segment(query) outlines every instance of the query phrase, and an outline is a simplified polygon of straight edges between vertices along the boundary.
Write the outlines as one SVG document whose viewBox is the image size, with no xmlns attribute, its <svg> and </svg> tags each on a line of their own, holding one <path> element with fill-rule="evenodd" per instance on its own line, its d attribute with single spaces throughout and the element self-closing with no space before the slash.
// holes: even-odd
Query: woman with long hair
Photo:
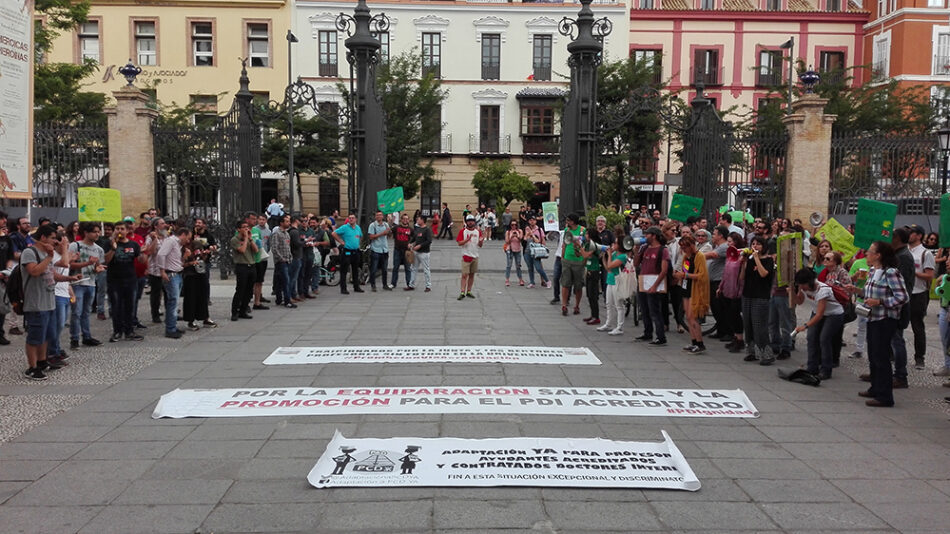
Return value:
<svg viewBox="0 0 950 534">
<path fill-rule="evenodd" d="M 867 254 L 869 270 L 867 282 L 862 290 L 853 287 L 852 292 L 861 291 L 864 298 L 864 305 L 870 310 L 868 315 L 867 344 L 871 384 L 868 390 L 859 392 L 860 396 L 868 398 L 866 405 L 874 407 L 888 407 L 894 405 L 893 392 L 893 379 L 891 361 L 893 354 L 891 341 L 897 329 L 902 306 L 910 300 L 898 268 L 898 260 L 891 244 L 883 241 L 876 241 L 870 245 Z"/>
<path fill-rule="evenodd" d="M 734 338 L 726 344 L 726 348 L 732 353 L 741 353 L 745 351 L 745 345 L 741 312 L 742 307 L 741 300 L 743 287 L 741 278 L 742 264 L 739 249 L 744 249 L 746 244 L 743 237 L 736 232 L 731 232 L 726 240 L 728 248 L 722 280 L 719 286 L 718 293 L 722 298 L 723 304 L 723 319 L 727 325 L 726 332 L 734 332 Z"/>
<path fill-rule="evenodd" d="M 705 317 L 709 307 L 709 282 L 705 258 L 702 252 L 698 251 L 694 237 L 690 235 L 683 235 L 679 241 L 682 258 L 681 268 L 674 272 L 674 280 L 682 287 L 683 303 L 687 324 L 691 339 L 690 345 L 685 346 L 682 350 L 695 354 L 703 353 L 706 349 L 702 337 L 702 328 L 699 322 L 700 318 Z"/>
<path fill-rule="evenodd" d="M 766 241 L 763 236 L 754 236 L 743 254 L 745 267 L 742 273 L 743 278 L 742 315 L 745 335 L 748 340 L 744 361 L 749 362 L 759 361 L 759 365 L 771 365 L 776 360 L 769 345 L 768 321 L 772 282 L 775 270 L 773 258 L 767 256 Z"/>
<path fill-rule="evenodd" d="M 517 222 L 513 221 L 505 234 L 505 241 L 503 247 L 506 254 L 505 287 L 510 287 L 509 279 L 511 270 L 513 260 L 516 266 L 516 272 L 520 286 L 524 286 L 521 268 L 522 268 L 522 245 L 523 233 L 519 228 Z"/>
<path fill-rule="evenodd" d="M 542 262 L 543 258 L 537 257 L 531 254 L 530 247 L 532 243 L 544 244 L 545 240 L 545 235 L 542 229 L 537 226 L 537 219 L 529 216 L 527 224 L 524 229 L 524 238 L 527 243 L 528 248 L 524 251 L 524 255 L 528 268 L 529 282 L 528 289 L 535 288 L 535 270 L 540 275 L 541 279 L 542 287 L 551 287 L 551 284 L 543 268 Z M 518 222 L 513 220 L 512 225 L 517 226 Z"/>
</svg>

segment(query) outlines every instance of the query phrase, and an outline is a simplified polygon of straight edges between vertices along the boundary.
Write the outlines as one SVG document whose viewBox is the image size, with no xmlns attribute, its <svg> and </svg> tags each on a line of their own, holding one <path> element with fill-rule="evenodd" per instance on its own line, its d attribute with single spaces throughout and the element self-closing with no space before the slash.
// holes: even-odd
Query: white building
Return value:
<svg viewBox="0 0 950 534">
<path fill-rule="evenodd" d="M 559 144 L 559 100 L 567 89 L 569 73 L 567 45 L 571 39 L 558 33 L 558 24 L 563 17 L 575 18 L 581 4 L 574 2 L 536 2 L 460 1 L 452 2 L 378 0 L 369 3 L 372 14 L 383 12 L 390 18 L 390 30 L 381 37 L 384 57 L 415 49 L 423 55 L 423 65 L 440 77 L 449 94 L 442 107 L 442 137 L 435 163 L 440 183 L 406 205 L 428 210 L 446 201 L 455 209 L 478 201 L 470 182 L 480 160 L 487 157 L 507 157 L 538 184 L 538 201 L 557 198 L 557 155 Z M 335 19 L 342 12 L 352 14 L 356 1 L 295 0 L 291 26 L 300 43 L 293 45 L 293 73 L 312 85 L 322 101 L 344 103 L 335 85 L 348 79 L 349 71 L 344 43 L 347 35 L 336 28 Z M 596 0 L 592 8 L 596 18 L 607 17 L 613 24 L 613 32 L 604 39 L 606 59 L 624 59 L 628 52 L 629 14 L 625 0 L 610 3 Z M 321 207 L 332 205 L 333 186 L 304 180 L 304 206 Z"/>
</svg>

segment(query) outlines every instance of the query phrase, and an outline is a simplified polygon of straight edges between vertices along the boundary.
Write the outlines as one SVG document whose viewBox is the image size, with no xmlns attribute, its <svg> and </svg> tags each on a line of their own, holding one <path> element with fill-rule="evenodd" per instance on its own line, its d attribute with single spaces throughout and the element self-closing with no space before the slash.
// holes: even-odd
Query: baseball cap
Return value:
<svg viewBox="0 0 950 534">
<path fill-rule="evenodd" d="M 907 228 L 908 229 L 910 233 L 917 233 L 923 235 L 927 234 L 923 227 L 917 224 L 911 224 L 913 225 L 908 225 Z"/>
<path fill-rule="evenodd" d="M 130 216 L 127 216 L 121 220 L 123 220 L 123 222 L 130 223 L 134 223 L 135 221 L 135 219 L 134 218 Z"/>
<path fill-rule="evenodd" d="M 467 221 L 474 221 L 477 219 L 472 215 L 467 215 L 465 219 Z"/>
</svg>

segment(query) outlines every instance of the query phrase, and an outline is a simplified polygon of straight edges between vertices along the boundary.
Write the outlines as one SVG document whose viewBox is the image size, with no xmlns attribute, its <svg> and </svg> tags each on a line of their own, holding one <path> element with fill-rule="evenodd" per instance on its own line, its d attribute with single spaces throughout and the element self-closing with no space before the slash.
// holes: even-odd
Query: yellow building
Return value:
<svg viewBox="0 0 950 534">
<path fill-rule="evenodd" d="M 127 83 L 117 70 L 130 60 L 144 70 L 135 84 L 153 94 L 163 105 L 194 103 L 209 112 L 227 112 L 237 88 L 241 67 L 240 58 L 248 58 L 251 90 L 257 95 L 281 101 L 287 82 L 287 42 L 285 37 L 289 28 L 291 3 L 285 0 L 93 0 L 89 20 L 77 29 L 59 36 L 49 57 L 52 62 L 81 62 L 85 57 L 97 61 L 100 69 L 88 79 L 87 91 L 105 92 L 107 96 Z"/>
</svg>

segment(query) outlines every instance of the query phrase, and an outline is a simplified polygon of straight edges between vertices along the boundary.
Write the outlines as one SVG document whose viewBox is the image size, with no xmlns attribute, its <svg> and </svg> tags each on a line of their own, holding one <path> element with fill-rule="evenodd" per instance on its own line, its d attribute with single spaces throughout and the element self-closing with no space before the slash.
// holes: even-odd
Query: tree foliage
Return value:
<svg viewBox="0 0 950 534">
<path fill-rule="evenodd" d="M 325 177 L 338 178 L 346 171 L 342 165 L 346 156 L 341 149 L 339 116 L 328 110 L 315 114 L 309 108 L 295 107 L 293 115 L 294 165 L 296 184 L 300 185 L 299 174 L 304 173 Z M 288 113 L 285 106 L 281 106 L 276 113 L 269 114 L 264 122 L 264 135 L 261 155 L 263 171 L 286 173 L 288 166 L 288 144 L 289 128 Z"/>
<path fill-rule="evenodd" d="M 36 123 L 53 122 L 64 124 L 75 124 L 85 122 L 98 122 L 105 119 L 103 111 L 107 97 L 102 93 L 82 91 L 82 81 L 97 70 L 98 65 L 95 61 L 87 60 L 78 65 L 69 63 L 50 63 L 44 61 L 52 48 L 53 41 L 64 31 L 70 31 L 87 20 L 90 7 L 90 0 L 35 0 L 35 13 L 44 16 L 45 24 L 38 19 L 35 24 L 34 119 Z"/>
<path fill-rule="evenodd" d="M 510 160 L 504 159 L 484 159 L 479 164 L 478 170 L 474 175 L 471 183 L 480 199 L 492 199 L 503 202 L 505 207 L 515 200 L 528 201 L 536 194 L 536 187 L 529 177 L 516 171 Z"/>
<path fill-rule="evenodd" d="M 654 162 L 658 152 L 657 146 L 663 135 L 663 124 L 656 110 L 665 103 L 664 98 L 657 91 L 665 85 L 661 82 L 657 83 L 660 65 L 646 58 L 640 60 L 630 57 L 622 60 L 603 63 L 598 69 L 598 93 L 597 97 L 599 138 L 598 157 L 599 176 L 597 197 L 600 203 L 622 205 L 629 180 L 636 176 L 638 169 L 631 166 L 631 162 Z"/>
</svg>

